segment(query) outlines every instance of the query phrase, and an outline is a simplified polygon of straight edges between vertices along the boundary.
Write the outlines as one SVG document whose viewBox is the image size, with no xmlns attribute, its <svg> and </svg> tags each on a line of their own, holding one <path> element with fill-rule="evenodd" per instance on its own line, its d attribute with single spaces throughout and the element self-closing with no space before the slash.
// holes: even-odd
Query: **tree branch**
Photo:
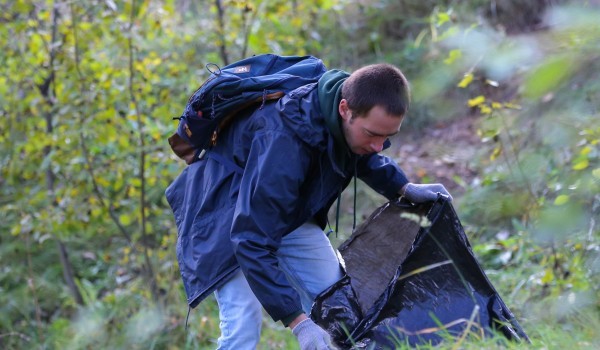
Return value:
<svg viewBox="0 0 600 350">
<path fill-rule="evenodd" d="M 505 119 L 502 115 L 498 115 L 501 121 L 505 130 L 508 140 L 510 144 L 517 168 L 527 188 L 531 203 L 535 203 L 537 200 L 537 196 L 534 192 L 531 182 L 525 173 L 521 165 L 520 156 L 516 142 L 510 131 L 510 129 Z M 510 170 L 509 159 L 505 157 L 507 164 Z"/>
<path fill-rule="evenodd" d="M 23 340 L 28 342 L 32 340 L 27 336 L 24 334 L 16 332 L 10 332 L 8 333 L 0 334 L 0 339 L 2 338 L 11 336 L 15 336 Z"/>
<path fill-rule="evenodd" d="M 37 296 L 37 291 L 32 267 L 33 265 L 31 257 L 30 238 L 30 232 L 27 232 L 25 240 L 26 240 L 27 265 L 28 269 L 28 285 L 30 288 L 32 293 L 32 297 L 35 309 L 35 316 L 37 324 L 36 330 L 40 339 L 43 340 L 43 334 L 41 330 L 42 321 L 41 320 L 41 309 L 39 304 L 39 300 Z"/>
</svg>

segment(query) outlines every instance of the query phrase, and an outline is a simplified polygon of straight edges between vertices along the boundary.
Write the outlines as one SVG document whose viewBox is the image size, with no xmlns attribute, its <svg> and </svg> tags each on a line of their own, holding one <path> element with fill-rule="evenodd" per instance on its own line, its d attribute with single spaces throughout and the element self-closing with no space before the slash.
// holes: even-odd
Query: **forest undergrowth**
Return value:
<svg viewBox="0 0 600 350">
<path fill-rule="evenodd" d="M 190 94 L 207 77 L 206 64 L 213 61 L 223 65 L 253 54 L 316 55 L 330 67 L 350 71 L 367 63 L 386 62 L 400 66 L 411 83 L 413 101 L 404 125 L 386 154 L 398 161 L 413 182 L 442 182 L 456 198 L 453 202 L 480 264 L 533 343 L 506 342 L 502 337 L 482 340 L 473 334 L 445 341 L 435 349 L 593 349 L 600 348 L 600 57 L 599 1 L 543 0 L 414 0 L 392 1 L 315 0 L 299 1 L 267 0 L 245 1 L 130 0 L 108 1 L 9 0 L 0 3 L 0 61 L 3 65 L 0 81 L 0 349 L 214 349 L 219 332 L 218 309 L 212 296 L 189 313 L 175 254 L 178 230 L 163 192 L 186 165 L 172 153 L 167 141 Z M 355 215 L 359 224 L 386 200 L 358 182 L 356 208 L 353 185 L 343 192 L 339 235 L 331 238 L 336 247 L 350 235 Z M 260 349 L 297 349 L 297 344 L 291 333 L 265 315 Z"/>
</svg>

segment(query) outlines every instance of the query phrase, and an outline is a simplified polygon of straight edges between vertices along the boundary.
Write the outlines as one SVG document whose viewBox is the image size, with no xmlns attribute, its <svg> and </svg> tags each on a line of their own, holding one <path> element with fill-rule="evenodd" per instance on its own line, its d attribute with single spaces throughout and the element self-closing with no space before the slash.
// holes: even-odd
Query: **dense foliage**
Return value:
<svg viewBox="0 0 600 350">
<path fill-rule="evenodd" d="M 174 254 L 176 231 L 163 191 L 185 165 L 172 154 L 166 140 L 176 127 L 172 118 L 180 113 L 189 94 L 206 76 L 205 63 L 225 64 L 255 53 L 312 54 L 323 58 L 328 65 L 349 70 L 376 60 L 400 65 L 412 81 L 414 101 L 407 127 L 417 129 L 465 114 L 477 114 L 481 142 L 469 164 L 479 174 L 473 180 L 455 179 L 467 192 L 455 200 L 485 270 L 539 348 L 600 346 L 597 330 L 600 324 L 600 26 L 597 20 L 600 10 L 588 1 L 473 0 L 469 1 L 235 0 L 223 1 L 157 0 L 92 1 L 10 0 L 0 3 L 0 61 L 3 66 L 0 83 L 0 348 L 212 348 L 219 329 L 216 307 L 210 299 L 190 314 L 190 330 L 184 331 L 187 309 Z M 290 334 L 265 318 L 264 348 L 287 348 L 295 346 Z M 383 202 L 379 197 L 356 208 L 367 214 Z"/>
</svg>

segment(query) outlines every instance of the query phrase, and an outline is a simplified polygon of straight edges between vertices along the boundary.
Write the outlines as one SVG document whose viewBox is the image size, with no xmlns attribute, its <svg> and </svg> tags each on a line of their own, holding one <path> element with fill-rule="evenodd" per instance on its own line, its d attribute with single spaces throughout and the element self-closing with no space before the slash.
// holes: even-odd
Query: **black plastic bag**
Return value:
<svg viewBox="0 0 600 350">
<path fill-rule="evenodd" d="M 345 277 L 319 295 L 312 307 L 311 316 L 314 321 L 329 332 L 336 344 L 343 349 L 353 348 L 386 349 L 401 345 L 436 344 L 448 336 L 461 336 L 466 330 L 488 337 L 494 330 L 503 334 L 509 339 L 529 341 L 527 336 L 490 282 L 474 256 L 461 224 L 450 202 L 441 197 L 435 203 L 415 206 L 408 203 L 390 202 L 376 210 L 339 249 L 345 264 Z"/>
</svg>

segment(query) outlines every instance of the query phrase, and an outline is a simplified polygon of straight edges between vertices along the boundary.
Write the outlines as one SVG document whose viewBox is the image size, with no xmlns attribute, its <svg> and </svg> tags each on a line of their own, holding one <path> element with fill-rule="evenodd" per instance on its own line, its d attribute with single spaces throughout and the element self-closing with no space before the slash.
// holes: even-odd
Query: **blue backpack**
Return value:
<svg viewBox="0 0 600 350">
<path fill-rule="evenodd" d="M 320 59 L 312 56 L 280 56 L 272 54 L 265 54 L 244 59 L 222 68 L 210 63 L 206 67 L 212 75 L 199 87 L 189 99 L 184 111 L 180 117 L 174 118 L 179 120 L 178 131 L 169 138 L 169 144 L 176 155 L 185 160 L 188 165 L 199 159 L 202 151 L 206 150 L 215 145 L 220 131 L 233 120 L 241 111 L 251 107 L 261 109 L 266 101 L 279 99 L 289 92 L 304 85 L 317 82 L 327 68 Z"/>
</svg>

